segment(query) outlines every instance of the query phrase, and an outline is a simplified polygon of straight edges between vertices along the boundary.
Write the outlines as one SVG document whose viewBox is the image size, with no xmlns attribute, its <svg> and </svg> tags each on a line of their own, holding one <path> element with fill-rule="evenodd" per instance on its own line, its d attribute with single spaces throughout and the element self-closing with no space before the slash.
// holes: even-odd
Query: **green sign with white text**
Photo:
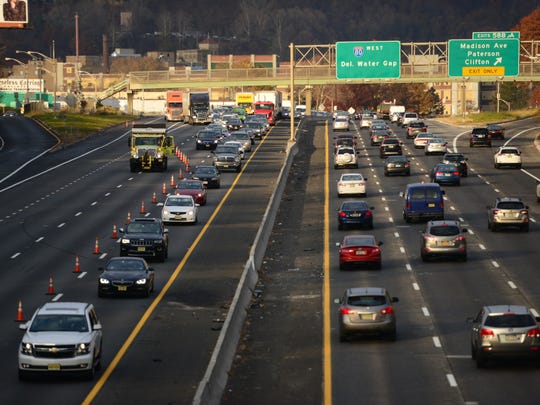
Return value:
<svg viewBox="0 0 540 405">
<path fill-rule="evenodd" d="M 401 65 L 400 61 L 401 47 L 400 41 L 374 41 L 354 42 L 336 42 L 336 79 L 358 79 L 399 78 Z"/>
<path fill-rule="evenodd" d="M 473 34 L 472 38 L 475 39 L 520 39 L 520 32 L 518 31 L 499 31 L 495 32 L 473 32 Z"/>
</svg>

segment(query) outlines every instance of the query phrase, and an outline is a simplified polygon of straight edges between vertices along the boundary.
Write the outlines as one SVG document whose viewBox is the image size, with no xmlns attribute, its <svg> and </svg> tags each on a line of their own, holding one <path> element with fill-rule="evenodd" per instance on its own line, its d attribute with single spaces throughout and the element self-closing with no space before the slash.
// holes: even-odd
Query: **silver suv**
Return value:
<svg viewBox="0 0 540 405">
<path fill-rule="evenodd" d="M 501 357 L 528 357 L 537 359 L 540 354 L 540 329 L 537 323 L 538 319 L 532 314 L 529 308 L 519 305 L 495 305 L 483 307 L 475 317 L 471 319 L 472 323 L 471 340 L 471 356 L 476 362 L 478 368 L 486 367 L 486 363 L 490 358 Z"/>
<path fill-rule="evenodd" d="M 345 291 L 342 299 L 336 299 L 335 302 L 340 304 L 339 313 L 339 331 L 340 341 L 345 341 L 349 335 L 356 334 L 381 334 L 386 336 L 392 341 L 396 339 L 396 316 L 392 304 L 400 300 L 396 297 L 391 297 L 385 288 L 373 287 L 360 287 L 356 288 L 350 288 Z"/>
<path fill-rule="evenodd" d="M 420 254 L 423 261 L 427 261 L 429 258 L 438 257 L 455 257 L 462 261 L 467 261 L 467 245 L 464 233 L 468 230 L 462 227 L 458 221 L 450 220 L 443 220 L 441 221 L 430 221 L 426 224 L 426 228 L 422 233 Z"/>
<path fill-rule="evenodd" d="M 525 205 L 520 198 L 512 197 L 506 197 L 502 198 L 497 198 L 493 206 L 487 206 L 488 214 L 488 228 L 494 233 L 502 227 L 519 227 L 522 231 L 527 232 L 529 231 L 529 217 L 528 206 Z"/>
<path fill-rule="evenodd" d="M 61 374 L 71 372 L 83 373 L 87 378 L 92 379 L 96 369 L 100 366 L 102 350 L 102 327 L 98 319 L 92 304 L 79 302 L 48 302 L 36 310 L 30 321 L 20 325 L 19 328 L 26 331 L 20 344 L 18 358 L 19 378 L 24 379 L 32 373 L 54 373 Z"/>
</svg>

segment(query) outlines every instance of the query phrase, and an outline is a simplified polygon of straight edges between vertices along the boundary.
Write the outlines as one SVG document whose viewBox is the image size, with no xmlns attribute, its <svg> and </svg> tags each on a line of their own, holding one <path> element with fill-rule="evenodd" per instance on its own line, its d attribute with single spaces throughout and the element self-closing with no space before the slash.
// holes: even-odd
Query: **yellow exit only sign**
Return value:
<svg viewBox="0 0 540 405">
<path fill-rule="evenodd" d="M 503 66 L 499 67 L 462 67 L 462 76 L 504 76 L 505 72 L 505 68 Z"/>
</svg>

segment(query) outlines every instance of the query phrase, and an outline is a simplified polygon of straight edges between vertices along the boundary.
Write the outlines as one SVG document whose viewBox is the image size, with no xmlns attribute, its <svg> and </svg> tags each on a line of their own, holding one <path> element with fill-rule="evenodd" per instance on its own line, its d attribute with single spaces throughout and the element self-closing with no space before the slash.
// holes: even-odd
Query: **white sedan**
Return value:
<svg viewBox="0 0 540 405">
<path fill-rule="evenodd" d="M 335 131 L 344 130 L 349 131 L 349 120 L 348 116 L 341 115 L 337 115 L 333 122 L 333 130 Z"/>
<path fill-rule="evenodd" d="M 424 148 L 429 138 L 434 138 L 434 134 L 425 132 L 419 132 L 414 139 L 413 143 L 415 148 Z"/>
<path fill-rule="evenodd" d="M 196 204 L 192 196 L 188 195 L 182 195 L 172 194 L 167 197 L 163 206 L 161 216 L 163 223 L 170 223 L 174 222 L 183 223 L 190 223 L 194 224 L 197 223 L 198 210 L 199 204 Z"/>
<path fill-rule="evenodd" d="M 447 153 L 447 141 L 441 138 L 431 138 L 429 139 L 428 139 L 425 145 L 425 155 L 433 154 L 437 153 L 438 154 L 443 154 Z"/>
<path fill-rule="evenodd" d="M 367 194 L 366 188 L 366 184 L 367 178 L 363 177 L 361 173 L 346 173 L 341 175 L 341 176 L 337 183 L 337 193 L 339 198 L 345 195 L 360 195 L 365 197 Z"/>
<path fill-rule="evenodd" d="M 226 141 L 224 144 L 224 145 L 229 146 L 234 146 L 238 147 L 240 157 L 243 159 L 245 158 L 245 149 L 243 143 L 239 141 Z"/>
</svg>

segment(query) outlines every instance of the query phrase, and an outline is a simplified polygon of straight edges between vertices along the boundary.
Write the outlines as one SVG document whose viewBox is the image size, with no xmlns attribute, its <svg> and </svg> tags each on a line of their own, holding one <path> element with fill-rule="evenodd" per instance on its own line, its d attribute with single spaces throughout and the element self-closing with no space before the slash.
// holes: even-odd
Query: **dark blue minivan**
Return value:
<svg viewBox="0 0 540 405">
<path fill-rule="evenodd" d="M 404 198 L 403 217 L 406 222 L 416 221 L 439 220 L 444 220 L 444 203 L 443 196 L 444 192 L 437 183 L 411 183 L 406 186 L 405 192 L 399 194 Z"/>
</svg>

